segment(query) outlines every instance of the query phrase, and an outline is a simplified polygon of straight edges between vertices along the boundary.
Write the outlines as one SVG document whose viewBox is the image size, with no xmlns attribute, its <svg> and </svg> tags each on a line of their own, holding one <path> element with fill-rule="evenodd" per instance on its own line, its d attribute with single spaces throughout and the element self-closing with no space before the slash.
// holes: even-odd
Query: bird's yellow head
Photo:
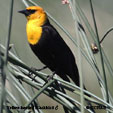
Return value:
<svg viewBox="0 0 113 113">
<path fill-rule="evenodd" d="M 27 19 L 27 22 L 26 29 L 28 42 L 33 45 L 37 44 L 41 37 L 42 33 L 42 26 L 46 23 L 47 19 L 47 16 L 44 10 L 42 10 L 44 9 L 38 6 L 31 6 L 29 7 L 28 7 L 24 10 L 19 11 L 19 13 L 21 13 L 25 15 Z"/>
<path fill-rule="evenodd" d="M 33 20 L 33 21 L 37 21 L 37 24 L 39 21 L 40 26 L 42 23 L 42 26 L 45 22 L 47 18 L 47 16 L 44 10 L 42 10 L 44 9 L 38 6 L 31 6 L 29 7 L 28 7 L 24 10 L 19 11 L 19 13 L 21 13 L 25 15 L 28 21 Z"/>
</svg>

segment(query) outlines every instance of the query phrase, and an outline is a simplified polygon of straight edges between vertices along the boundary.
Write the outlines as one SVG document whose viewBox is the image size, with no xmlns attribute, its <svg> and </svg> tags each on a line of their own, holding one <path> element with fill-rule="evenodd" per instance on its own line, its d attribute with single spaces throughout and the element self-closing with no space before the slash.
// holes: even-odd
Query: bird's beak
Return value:
<svg viewBox="0 0 113 113">
<path fill-rule="evenodd" d="M 22 10 L 17 12 L 24 14 L 26 16 L 28 16 L 28 11 L 26 10 Z"/>
</svg>

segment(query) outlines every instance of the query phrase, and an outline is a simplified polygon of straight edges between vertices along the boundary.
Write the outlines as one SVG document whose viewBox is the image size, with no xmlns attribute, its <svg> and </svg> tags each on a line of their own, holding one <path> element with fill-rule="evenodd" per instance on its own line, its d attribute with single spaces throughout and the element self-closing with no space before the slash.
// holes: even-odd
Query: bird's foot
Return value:
<svg viewBox="0 0 113 113">
<path fill-rule="evenodd" d="M 47 82 L 45 82 L 43 86 L 51 80 L 52 80 L 55 74 L 55 72 L 51 73 L 53 74 L 47 76 Z"/>
<path fill-rule="evenodd" d="M 47 68 L 47 66 L 42 67 L 41 69 L 37 69 L 33 67 L 31 67 L 32 70 L 36 72 L 41 71 Z M 27 75 L 32 76 L 33 73 L 29 71 L 29 74 Z M 35 78 L 36 76 L 36 74 L 32 80 L 32 82 Z"/>
<path fill-rule="evenodd" d="M 53 74 L 47 76 L 47 81 L 48 81 L 52 80 L 55 74 L 55 72 L 51 73 Z"/>
<path fill-rule="evenodd" d="M 36 72 L 37 71 L 41 71 L 47 68 L 47 66 L 45 66 L 39 69 L 34 68 Z"/>
</svg>

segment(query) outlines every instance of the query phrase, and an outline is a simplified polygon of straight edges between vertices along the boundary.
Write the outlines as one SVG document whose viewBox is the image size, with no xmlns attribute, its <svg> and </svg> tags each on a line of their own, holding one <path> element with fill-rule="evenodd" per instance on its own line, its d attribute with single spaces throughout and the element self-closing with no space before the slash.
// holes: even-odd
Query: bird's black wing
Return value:
<svg viewBox="0 0 113 113">
<path fill-rule="evenodd" d="M 71 63 L 73 63 L 71 62 L 75 63 L 75 60 L 73 55 L 71 51 L 67 45 L 56 30 L 53 26 L 45 26 L 43 27 L 43 31 L 42 38 L 45 39 L 41 41 L 46 43 L 46 47 L 48 51 L 48 53 L 50 53 L 52 57 L 53 55 L 53 58 L 55 59 L 50 59 L 53 61 L 54 60 L 54 62 L 56 66 L 57 67 L 61 68 L 61 66 L 66 69 L 66 66 L 63 65 L 69 64 L 68 62 L 70 59 Z"/>
<path fill-rule="evenodd" d="M 78 70 L 76 65 L 74 56 L 71 51 L 70 49 L 59 34 L 56 30 L 52 25 L 48 25 L 50 26 L 43 26 L 43 34 L 42 36 L 43 40 L 47 40 L 42 42 L 47 42 L 46 45 L 46 50 L 48 51 L 49 55 L 51 58 L 52 59 L 49 59 L 52 65 L 53 69 L 57 74 L 61 76 L 65 75 L 69 75 L 71 79 L 75 82 L 76 82 L 77 86 L 79 83 L 79 77 Z M 51 57 L 52 55 L 53 57 Z"/>
</svg>

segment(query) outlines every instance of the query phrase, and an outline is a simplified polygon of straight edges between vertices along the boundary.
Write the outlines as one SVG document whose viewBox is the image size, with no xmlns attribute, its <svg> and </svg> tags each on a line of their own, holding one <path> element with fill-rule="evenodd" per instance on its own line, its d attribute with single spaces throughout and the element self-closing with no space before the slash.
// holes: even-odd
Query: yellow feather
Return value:
<svg viewBox="0 0 113 113">
<path fill-rule="evenodd" d="M 37 6 L 37 11 L 33 14 L 32 14 L 29 16 L 27 18 L 28 22 L 27 20 L 26 32 L 27 30 L 27 38 L 29 43 L 33 45 L 37 44 L 41 37 L 42 33 L 42 24 L 43 26 L 46 21 L 47 17 L 46 13 L 41 9 L 43 8 L 38 8 Z M 32 7 L 30 8 L 34 8 L 36 7 Z"/>
<path fill-rule="evenodd" d="M 37 26 L 31 22 L 28 22 L 27 25 L 27 38 L 29 43 L 33 45 L 37 44 L 41 37 L 42 31 L 42 27 L 38 26 Z"/>
<path fill-rule="evenodd" d="M 37 44 L 41 37 L 42 33 L 42 24 L 43 26 L 46 21 L 47 17 L 47 16 L 45 12 L 41 10 L 42 11 L 36 11 L 36 13 L 32 14 L 31 15 L 27 17 L 28 22 L 27 23 L 26 29 L 27 33 L 27 38 L 29 43 L 33 45 Z"/>
</svg>

